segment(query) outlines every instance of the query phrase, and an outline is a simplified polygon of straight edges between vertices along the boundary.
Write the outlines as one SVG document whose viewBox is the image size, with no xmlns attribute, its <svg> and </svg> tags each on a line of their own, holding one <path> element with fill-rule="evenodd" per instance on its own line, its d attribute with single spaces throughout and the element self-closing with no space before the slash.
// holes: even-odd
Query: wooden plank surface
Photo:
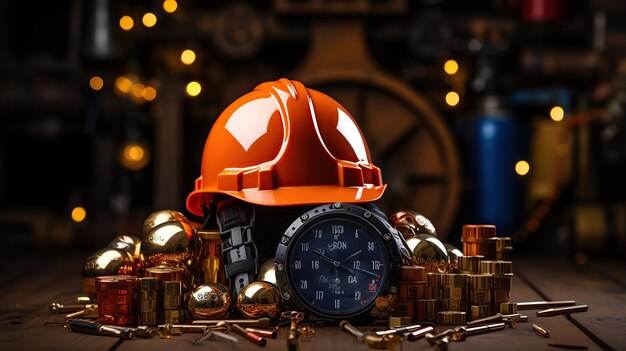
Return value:
<svg viewBox="0 0 626 351">
<path fill-rule="evenodd" d="M 16 261 L 11 262 L 16 268 L 21 270 L 25 267 L 30 267 L 29 271 L 20 278 L 12 279 L 7 279 L 0 289 L 0 344 L 3 350 L 33 350 L 37 349 L 54 350 L 106 350 L 110 348 L 118 341 L 116 338 L 98 337 L 82 334 L 66 332 L 63 328 L 63 315 L 51 314 L 48 309 L 51 302 L 63 302 L 70 304 L 75 297 L 82 292 L 80 276 L 80 268 L 86 256 L 81 254 L 68 257 L 63 256 L 43 258 L 33 257 L 24 262 Z"/>
<path fill-rule="evenodd" d="M 138 339 L 120 342 L 114 338 L 67 332 L 62 328 L 63 316 L 48 314 L 48 306 L 52 301 L 69 302 L 81 292 L 80 277 L 80 267 L 85 256 L 79 255 L 60 260 L 43 259 L 29 266 L 36 267 L 27 276 L 0 286 L 0 342 L 6 350 L 46 349 L 57 350 L 75 349 L 80 350 L 133 350 L 148 349 L 152 351 L 167 350 L 197 350 L 209 348 L 227 351 L 232 347 L 225 341 L 213 342 L 209 345 L 195 346 L 188 342 L 199 334 L 185 334 L 166 341 L 157 337 L 150 339 Z M 518 276 L 514 277 L 512 297 L 514 301 L 540 300 L 547 296 L 554 299 L 576 299 L 590 304 L 590 313 L 584 318 L 587 314 L 573 315 L 577 319 L 570 321 L 564 316 L 537 318 L 532 311 L 527 311 L 531 322 L 537 323 L 552 331 L 551 338 L 544 338 L 531 329 L 531 323 L 518 323 L 515 328 L 472 337 L 463 342 L 451 343 L 450 350 L 559 350 L 548 346 L 548 342 L 572 344 L 586 346 L 590 350 L 600 350 L 602 345 L 615 349 L 624 349 L 623 344 L 616 340 L 612 332 L 602 332 L 603 329 L 616 330 L 617 326 L 624 327 L 624 295 L 621 287 L 610 280 L 599 278 L 588 272 L 579 277 L 580 273 L 574 274 L 568 266 L 550 266 L 550 272 L 542 273 L 542 269 L 531 262 L 516 262 L 515 268 L 535 286 L 541 286 L 541 295 Z M 337 327 L 317 328 L 317 335 L 311 338 L 300 338 L 298 350 L 371 350 L 365 345 L 357 343 L 354 337 L 343 332 Z M 278 340 L 269 340 L 265 350 L 286 350 L 286 328 L 282 328 Z M 420 349 L 431 349 L 423 339 L 413 342 L 404 340 L 403 350 Z M 256 349 L 254 345 L 240 338 L 239 346 L 233 349 Z M 571 292 L 571 286 L 580 288 L 585 287 L 590 291 L 585 295 Z M 599 293 L 602 297 L 595 300 L 587 297 L 598 293 L 597 289 L 616 292 Z M 577 322 L 595 336 L 591 338 L 578 328 Z M 553 270 L 557 270 L 562 278 L 552 280 Z M 372 327 L 360 327 L 364 330 L 372 330 Z M 446 329 L 438 326 L 438 332 Z"/>
<path fill-rule="evenodd" d="M 592 265 L 588 266 L 576 266 L 572 264 L 560 261 L 550 261 L 522 260 L 516 264 L 521 275 L 525 277 L 544 298 L 555 300 L 574 300 L 579 304 L 585 304 L 589 306 L 589 311 L 582 313 L 571 314 L 570 320 L 593 338 L 595 342 L 606 349 L 626 350 L 626 291 L 623 286 L 607 278 L 606 270 L 599 270 Z M 606 267 L 608 271 L 614 270 L 623 272 L 626 267 L 622 264 L 616 263 Z M 540 318 L 540 320 L 547 320 L 554 317 Z"/>
</svg>

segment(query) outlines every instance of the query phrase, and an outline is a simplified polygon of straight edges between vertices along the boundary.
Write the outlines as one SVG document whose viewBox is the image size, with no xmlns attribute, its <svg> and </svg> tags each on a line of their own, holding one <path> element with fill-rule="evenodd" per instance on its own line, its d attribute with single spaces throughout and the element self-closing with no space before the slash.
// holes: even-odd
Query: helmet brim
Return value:
<svg viewBox="0 0 626 351">
<path fill-rule="evenodd" d="M 339 187 L 331 185 L 288 187 L 270 190 L 263 190 L 253 189 L 238 191 L 221 191 L 209 192 L 202 190 L 193 191 L 187 198 L 187 208 L 192 214 L 203 216 L 202 204 L 205 203 L 218 193 L 228 195 L 248 203 L 264 206 L 292 206 L 318 204 L 338 202 L 353 203 L 362 203 L 376 201 L 381 197 L 385 190 L 387 185 L 385 184 L 381 186 L 369 187 Z"/>
</svg>

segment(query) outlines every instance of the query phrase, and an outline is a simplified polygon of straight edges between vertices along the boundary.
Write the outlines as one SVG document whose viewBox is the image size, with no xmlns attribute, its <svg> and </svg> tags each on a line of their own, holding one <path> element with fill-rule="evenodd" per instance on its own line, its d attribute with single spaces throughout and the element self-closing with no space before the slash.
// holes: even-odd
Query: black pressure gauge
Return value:
<svg viewBox="0 0 626 351">
<path fill-rule="evenodd" d="M 307 310 L 320 317 L 336 320 L 366 317 L 378 296 L 397 292 L 402 258 L 409 255 L 398 232 L 388 223 L 384 217 L 364 207 L 350 204 L 335 203 L 320 206 L 308 211 L 292 223 L 282 237 L 275 256 L 277 282 L 289 307 L 295 310 Z"/>
</svg>

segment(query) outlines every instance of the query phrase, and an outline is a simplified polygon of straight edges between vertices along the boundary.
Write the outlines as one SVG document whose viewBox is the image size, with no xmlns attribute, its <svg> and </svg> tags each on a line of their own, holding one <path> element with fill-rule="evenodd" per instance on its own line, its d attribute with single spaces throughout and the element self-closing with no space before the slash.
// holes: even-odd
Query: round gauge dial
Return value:
<svg viewBox="0 0 626 351">
<path fill-rule="evenodd" d="M 372 307 L 376 298 L 384 293 L 388 286 L 400 253 L 396 241 L 400 236 L 391 228 L 384 224 L 384 220 L 356 205 L 343 205 L 341 209 L 319 207 L 300 217 L 284 235 L 276 253 L 277 280 L 290 307 L 294 309 L 306 309 L 320 316 L 333 319 L 350 318 L 362 314 Z"/>
<path fill-rule="evenodd" d="M 378 296 L 382 288 L 381 284 L 386 278 L 388 257 L 379 233 L 365 222 L 360 222 L 347 218 L 332 218 L 315 223 L 304 230 L 293 243 L 288 258 L 288 276 L 299 297 L 306 305 L 320 313 L 331 315 L 349 315 L 360 311 Z"/>
</svg>

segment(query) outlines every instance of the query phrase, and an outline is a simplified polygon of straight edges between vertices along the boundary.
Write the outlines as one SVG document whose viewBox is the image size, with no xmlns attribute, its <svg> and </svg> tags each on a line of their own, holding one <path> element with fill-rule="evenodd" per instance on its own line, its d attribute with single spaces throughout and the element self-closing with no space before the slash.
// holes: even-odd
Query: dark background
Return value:
<svg viewBox="0 0 626 351">
<path fill-rule="evenodd" d="M 568 257 L 582 264 L 597 257 L 618 257 L 626 251 L 626 114 L 626 2 L 600 0 L 556 1 L 368 0 L 178 1 L 174 13 L 165 12 L 162 1 L 80 0 L 38 1 L 0 1 L 0 231 L 5 255 L 47 251 L 95 250 L 122 233 L 139 236 L 142 220 L 155 209 L 175 209 L 185 212 L 184 201 L 199 173 L 203 144 L 212 124 L 226 106 L 261 82 L 285 77 L 297 79 L 336 98 L 349 109 L 359 123 L 389 187 L 379 206 L 389 214 L 401 209 L 413 209 L 430 217 L 443 240 L 459 246 L 460 224 L 473 222 L 496 223 L 500 234 L 513 236 L 517 252 Z M 191 66 L 180 62 L 180 53 L 187 48 L 197 53 Z M 530 163 L 530 172 L 523 176 L 515 173 L 515 163 L 521 159 Z M 189 96 L 184 90 L 191 80 L 203 86 L 199 96 Z M 143 157 L 133 161 L 123 157 L 125 147 L 143 151 Z M 549 117 L 553 106 L 563 107 L 566 116 L 559 123 Z M 142 24 L 142 15 L 154 12 L 158 22 L 151 28 Z M 71 215 L 76 206 L 85 208 L 87 217 L 77 223 Z M 456 60 L 460 69 L 451 75 L 443 71 L 447 60 Z M 120 17 L 132 16 L 135 25 L 129 30 L 120 29 Z M 446 93 L 453 91 L 461 98 L 456 106 L 446 103 Z M 96 75 L 105 83 L 99 90 L 89 86 Z M 145 91 L 146 86 L 157 90 L 154 100 Z M 351 72 L 359 72 L 366 78 L 353 80 Z M 387 78 L 395 88 L 380 83 Z M 347 57 L 350 65 L 336 64 Z"/>
</svg>

